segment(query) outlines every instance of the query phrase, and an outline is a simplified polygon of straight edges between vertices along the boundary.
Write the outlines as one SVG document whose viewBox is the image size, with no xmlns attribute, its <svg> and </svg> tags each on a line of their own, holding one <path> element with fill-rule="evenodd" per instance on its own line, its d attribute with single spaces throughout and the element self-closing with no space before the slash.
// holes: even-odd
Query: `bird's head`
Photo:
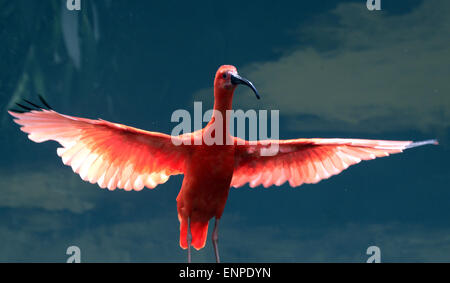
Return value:
<svg viewBox="0 0 450 283">
<path fill-rule="evenodd" d="M 232 94 L 238 85 L 242 84 L 247 86 L 251 88 L 255 94 L 258 100 L 260 98 L 259 94 L 252 82 L 240 76 L 237 71 L 236 67 L 229 65 L 223 65 L 218 70 L 215 77 L 215 81 L 214 85 L 216 90 L 222 90 L 219 92 L 223 92 Z"/>
</svg>

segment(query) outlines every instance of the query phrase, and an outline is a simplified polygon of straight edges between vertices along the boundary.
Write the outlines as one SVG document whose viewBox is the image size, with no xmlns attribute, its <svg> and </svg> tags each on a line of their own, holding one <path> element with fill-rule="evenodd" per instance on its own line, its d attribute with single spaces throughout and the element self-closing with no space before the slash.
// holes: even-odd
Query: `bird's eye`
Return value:
<svg viewBox="0 0 450 283">
<path fill-rule="evenodd" d="M 221 76 L 225 79 L 227 78 L 227 74 L 225 73 Z"/>
</svg>

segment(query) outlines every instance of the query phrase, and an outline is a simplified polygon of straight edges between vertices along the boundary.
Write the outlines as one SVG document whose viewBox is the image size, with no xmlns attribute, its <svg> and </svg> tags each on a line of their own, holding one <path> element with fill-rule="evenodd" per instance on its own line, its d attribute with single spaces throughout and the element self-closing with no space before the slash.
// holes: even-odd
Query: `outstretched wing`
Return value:
<svg viewBox="0 0 450 283">
<path fill-rule="evenodd" d="M 316 183 L 337 174 L 362 160 L 369 160 L 401 152 L 406 149 L 427 144 L 437 144 L 437 140 L 432 140 L 416 143 L 409 141 L 394 141 L 351 139 L 301 139 L 278 141 L 272 141 L 268 143 L 244 141 L 236 138 L 237 147 L 235 160 L 236 164 L 231 185 L 237 188 L 249 183 L 250 187 L 261 185 L 267 187 L 274 185 L 280 186 L 287 181 L 293 187 L 299 186 L 304 183 Z M 272 156 L 264 156 L 275 148 L 278 152 Z"/>
<path fill-rule="evenodd" d="M 56 151 L 62 159 L 64 164 L 71 166 L 74 172 L 80 175 L 83 180 L 98 184 L 102 188 L 114 189 L 119 188 L 127 190 L 141 190 L 145 187 L 154 188 L 159 184 L 165 183 L 170 175 L 183 174 L 186 151 L 182 146 L 175 146 L 172 142 L 172 137 L 164 134 L 146 131 L 102 120 L 95 120 L 73 117 L 61 114 L 49 109 L 42 109 L 36 110 L 26 107 L 27 112 L 8 112 L 15 118 L 15 122 L 20 125 L 23 132 L 28 133 L 28 137 L 33 141 L 39 143 L 51 140 L 58 142 L 63 146 Z"/>
</svg>

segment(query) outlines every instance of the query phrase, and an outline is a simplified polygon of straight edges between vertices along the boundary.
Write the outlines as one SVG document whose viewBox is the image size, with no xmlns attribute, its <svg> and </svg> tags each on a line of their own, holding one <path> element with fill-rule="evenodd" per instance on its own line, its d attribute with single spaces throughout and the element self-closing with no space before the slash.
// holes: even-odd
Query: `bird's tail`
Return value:
<svg viewBox="0 0 450 283">
<path fill-rule="evenodd" d="M 190 227 L 192 238 L 191 246 L 192 246 L 197 250 L 204 248 L 206 242 L 209 222 L 205 222 L 191 221 Z M 187 218 L 180 218 L 180 244 L 181 248 L 186 249 L 188 248 L 187 237 L 188 226 L 188 222 Z"/>
</svg>

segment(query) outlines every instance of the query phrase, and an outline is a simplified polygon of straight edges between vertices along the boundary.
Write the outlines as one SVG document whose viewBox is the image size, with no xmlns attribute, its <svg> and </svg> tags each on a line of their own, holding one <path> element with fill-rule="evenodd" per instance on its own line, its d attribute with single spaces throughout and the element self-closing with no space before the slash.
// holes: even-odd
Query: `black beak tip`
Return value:
<svg viewBox="0 0 450 283">
<path fill-rule="evenodd" d="M 240 76 L 236 74 L 235 75 L 231 75 L 231 82 L 236 85 L 241 84 L 245 85 L 251 88 L 255 94 L 255 95 L 258 100 L 261 99 L 259 94 L 255 87 L 254 87 L 253 83 L 252 83 L 247 79 L 243 78 Z"/>
</svg>

